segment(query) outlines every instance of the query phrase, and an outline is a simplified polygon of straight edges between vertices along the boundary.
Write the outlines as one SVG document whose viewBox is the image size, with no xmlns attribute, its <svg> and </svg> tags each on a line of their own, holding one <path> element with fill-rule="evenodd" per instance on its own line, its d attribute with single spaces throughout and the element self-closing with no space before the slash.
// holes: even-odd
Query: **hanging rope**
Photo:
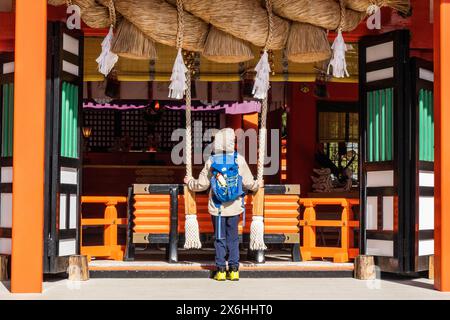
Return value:
<svg viewBox="0 0 450 320">
<path fill-rule="evenodd" d="M 114 54 L 111 50 L 112 46 L 112 42 L 114 34 L 114 25 L 115 27 L 117 17 L 113 0 L 109 0 L 108 5 L 110 22 L 110 26 L 109 31 L 107 35 L 103 41 L 101 45 L 102 47 L 102 51 L 100 55 L 97 59 L 98 67 L 99 72 L 103 74 L 106 78 L 111 71 L 113 69 L 119 58 L 118 55 Z"/>
<path fill-rule="evenodd" d="M 332 45 L 333 56 L 329 63 L 327 72 L 329 75 L 332 67 L 332 73 L 334 77 L 339 78 L 349 77 L 350 76 L 347 69 L 346 56 L 347 46 L 345 43 L 342 33 L 346 15 L 345 0 L 340 0 L 340 21 L 339 26 L 337 30 L 338 34 Z"/>
<path fill-rule="evenodd" d="M 177 0 L 177 15 L 178 19 L 177 34 L 177 39 L 176 41 L 177 49 L 181 49 L 182 47 L 184 35 L 184 16 L 183 11 L 184 13 L 183 5 L 183 1 L 181 0 Z"/>
<path fill-rule="evenodd" d="M 256 74 L 255 81 L 253 89 L 253 94 L 256 99 L 264 100 L 267 96 L 268 91 L 270 86 L 270 77 L 271 69 L 269 61 L 268 49 L 271 45 L 273 41 L 273 34 L 274 26 L 272 6 L 272 0 L 266 0 L 266 6 L 268 14 L 268 34 L 266 39 L 266 43 L 260 60 L 255 68 Z"/>
<path fill-rule="evenodd" d="M 186 94 L 186 144 L 185 148 L 186 170 L 186 176 L 192 179 L 192 117 L 191 76 L 190 71 L 186 66 L 184 62 L 182 51 L 184 31 L 184 12 L 182 0 L 177 0 L 177 12 L 178 22 L 176 43 L 178 52 L 173 69 L 171 79 L 171 83 L 169 89 L 169 97 L 176 99 L 182 99 Z M 201 249 L 199 226 L 196 213 L 195 194 L 185 186 L 184 190 L 185 206 L 185 240 L 184 249 Z"/>
<path fill-rule="evenodd" d="M 273 17 L 272 0 L 266 0 L 265 2 L 268 15 L 268 34 L 262 57 L 255 69 L 257 72 L 254 89 L 254 94 L 255 98 L 262 99 L 261 122 L 259 131 L 258 152 L 257 177 L 258 182 L 262 184 L 264 177 L 264 164 L 266 148 L 267 131 L 266 127 L 268 107 L 268 93 L 270 86 L 270 76 L 271 70 L 268 57 L 268 48 L 270 47 L 273 40 L 273 32 L 274 24 Z M 258 250 L 266 250 L 267 248 L 264 242 L 264 189 L 260 188 L 254 196 L 253 201 L 253 212 L 252 221 L 250 229 L 250 249 L 255 251 Z"/>
<path fill-rule="evenodd" d="M 178 52 L 173 68 L 171 78 L 171 83 L 169 87 L 169 97 L 173 99 L 177 99 L 179 100 L 183 98 L 188 88 L 187 79 L 186 75 L 188 71 L 183 59 L 182 49 L 184 33 L 183 1 L 181 0 L 177 0 L 177 11 L 178 17 L 177 38 L 176 43 Z"/>
<path fill-rule="evenodd" d="M 264 173 L 264 162 L 266 142 L 267 133 L 266 124 L 267 120 L 268 102 L 268 92 L 270 85 L 270 64 L 268 69 L 267 76 L 263 76 L 267 79 L 267 85 L 264 99 L 263 100 L 261 112 L 261 123 L 259 133 L 258 163 L 257 170 L 257 177 L 258 181 L 262 182 Z M 273 30 L 274 26 L 273 15 L 273 9 L 272 0 L 266 0 L 266 5 L 268 16 L 268 34 L 266 44 L 263 51 L 267 54 L 268 49 L 271 45 L 273 40 Z"/>
<path fill-rule="evenodd" d="M 190 178 L 193 176 L 192 173 L 192 117 L 191 94 L 191 76 L 190 71 L 187 74 L 187 81 L 188 87 L 186 93 L 186 176 Z"/>
<path fill-rule="evenodd" d="M 266 143 L 267 131 L 266 127 L 268 108 L 268 98 L 263 100 L 261 111 L 261 122 L 259 132 L 259 140 L 258 155 L 257 176 L 257 180 L 261 182 L 264 180 L 264 164 L 266 147 Z"/>
<path fill-rule="evenodd" d="M 109 0 L 108 6 L 110 21 L 110 26 L 114 27 L 116 23 L 117 18 L 116 13 L 115 7 L 114 4 L 114 0 Z"/>
<path fill-rule="evenodd" d="M 267 52 L 272 45 L 273 41 L 274 26 L 273 11 L 273 7 L 272 0 L 266 0 L 266 7 L 268 15 L 268 34 L 265 47 L 264 50 Z"/>
</svg>

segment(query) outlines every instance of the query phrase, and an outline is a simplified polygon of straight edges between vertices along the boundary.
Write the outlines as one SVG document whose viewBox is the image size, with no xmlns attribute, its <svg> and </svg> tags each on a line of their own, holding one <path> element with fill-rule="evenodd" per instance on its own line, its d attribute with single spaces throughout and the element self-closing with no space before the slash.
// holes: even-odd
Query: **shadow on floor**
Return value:
<svg viewBox="0 0 450 320">
<path fill-rule="evenodd" d="M 428 279 L 427 277 L 427 273 L 421 273 L 415 274 L 411 276 L 402 275 L 398 275 L 386 273 L 382 273 L 381 276 L 381 280 L 403 285 L 408 286 L 415 287 L 423 289 L 434 290 L 434 285 L 432 280 L 429 280 L 432 282 L 426 282 L 420 280 Z"/>
<path fill-rule="evenodd" d="M 11 285 L 9 280 L 7 281 L 0 281 L 0 282 L 5 288 L 6 289 L 10 292 L 11 292 Z"/>
</svg>

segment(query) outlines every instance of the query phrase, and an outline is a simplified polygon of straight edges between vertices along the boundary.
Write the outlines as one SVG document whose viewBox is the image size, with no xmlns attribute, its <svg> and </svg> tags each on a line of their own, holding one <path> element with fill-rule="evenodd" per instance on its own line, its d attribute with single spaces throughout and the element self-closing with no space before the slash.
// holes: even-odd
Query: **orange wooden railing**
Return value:
<svg viewBox="0 0 450 320">
<path fill-rule="evenodd" d="M 299 221 L 303 234 L 303 245 L 301 249 L 302 258 L 305 262 L 314 258 L 332 258 L 335 263 L 343 262 L 347 262 L 358 255 L 359 249 L 353 247 L 353 228 L 359 228 L 359 221 L 352 221 L 353 215 L 352 207 L 360 204 L 358 199 L 310 198 L 304 198 L 299 201 L 305 208 L 303 220 Z M 340 235 L 341 235 L 340 247 L 316 247 L 316 227 L 335 227 L 341 229 Z M 342 207 L 341 220 L 317 220 L 315 207 L 318 205 L 339 205 Z"/>
<path fill-rule="evenodd" d="M 138 233 L 163 234 L 168 234 L 170 225 L 170 195 L 134 195 L 134 223 L 133 232 Z M 299 232 L 298 225 L 298 203 L 299 197 L 295 195 L 265 195 L 265 234 L 290 234 Z M 213 228 L 210 214 L 208 212 L 208 195 L 204 194 L 196 194 L 197 214 L 201 233 L 213 233 Z M 246 224 L 244 228 L 241 221 L 239 225 L 239 233 L 249 233 L 252 219 L 252 197 L 246 197 Z M 179 195 L 178 210 L 179 217 L 178 232 L 184 233 L 185 213 L 183 195 Z"/>
<path fill-rule="evenodd" d="M 83 218 L 83 213 L 81 220 L 81 227 L 88 226 L 104 226 L 104 242 L 102 246 L 83 246 L 83 242 L 81 238 L 81 254 L 88 256 L 89 261 L 93 257 L 99 257 L 116 260 L 123 260 L 125 249 L 125 245 L 118 245 L 117 237 L 118 235 L 118 225 L 127 225 L 127 218 L 118 218 L 117 205 L 121 203 L 127 203 L 127 197 L 98 197 L 84 196 L 82 199 L 82 204 L 105 204 L 104 218 Z M 83 237 L 83 230 L 81 233 L 81 237 Z"/>
</svg>

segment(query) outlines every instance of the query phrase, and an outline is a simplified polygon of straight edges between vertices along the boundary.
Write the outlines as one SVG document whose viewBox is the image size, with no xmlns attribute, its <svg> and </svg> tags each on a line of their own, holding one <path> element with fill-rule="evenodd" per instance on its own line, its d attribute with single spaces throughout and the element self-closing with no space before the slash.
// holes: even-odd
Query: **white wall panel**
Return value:
<svg viewBox="0 0 450 320">
<path fill-rule="evenodd" d="M 383 197 L 383 230 L 386 231 L 393 231 L 394 227 L 394 197 L 390 196 L 386 196 L 388 197 Z"/>
<path fill-rule="evenodd" d="M 393 187 L 394 185 L 394 171 L 390 170 L 388 171 L 377 171 L 367 172 L 367 174 L 366 183 L 367 187 Z"/>
<path fill-rule="evenodd" d="M 367 253 L 368 255 L 379 256 L 383 256 L 392 257 L 393 255 L 393 241 L 381 240 L 368 239 L 367 242 Z"/>
<path fill-rule="evenodd" d="M 5 228 L 12 228 L 12 194 L 8 193 L 2 193 L 0 197 L 0 227 Z"/>
<path fill-rule="evenodd" d="M 366 226 L 367 230 L 377 230 L 378 210 L 378 204 L 377 197 L 367 197 L 366 219 Z"/>
</svg>

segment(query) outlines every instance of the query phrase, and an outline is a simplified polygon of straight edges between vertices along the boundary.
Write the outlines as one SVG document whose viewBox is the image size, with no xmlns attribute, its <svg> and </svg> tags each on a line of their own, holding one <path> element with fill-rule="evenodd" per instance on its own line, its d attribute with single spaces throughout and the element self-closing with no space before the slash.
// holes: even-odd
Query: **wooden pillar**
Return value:
<svg viewBox="0 0 450 320">
<path fill-rule="evenodd" d="M 312 188 L 311 176 L 314 168 L 316 147 L 317 114 L 317 110 L 316 106 L 317 100 L 314 95 L 314 84 L 308 83 L 290 83 L 289 113 L 288 116 L 288 138 L 287 163 L 289 163 L 287 170 L 287 183 L 292 184 L 301 184 L 301 196 L 305 198 Z"/>
<path fill-rule="evenodd" d="M 435 288 L 441 291 L 450 291 L 450 199 L 447 194 L 450 194 L 450 126 L 446 125 L 450 118 L 450 82 L 450 0 L 434 0 L 434 51 L 435 73 L 435 188 L 435 258 L 434 262 L 435 274 Z"/>
<path fill-rule="evenodd" d="M 42 293 L 43 266 L 43 254 L 44 188 L 45 117 L 46 101 L 46 58 L 47 36 L 47 0 L 16 0 L 15 86 L 13 166 L 14 170 L 13 179 L 13 199 L 11 289 L 12 293 Z"/>
</svg>

